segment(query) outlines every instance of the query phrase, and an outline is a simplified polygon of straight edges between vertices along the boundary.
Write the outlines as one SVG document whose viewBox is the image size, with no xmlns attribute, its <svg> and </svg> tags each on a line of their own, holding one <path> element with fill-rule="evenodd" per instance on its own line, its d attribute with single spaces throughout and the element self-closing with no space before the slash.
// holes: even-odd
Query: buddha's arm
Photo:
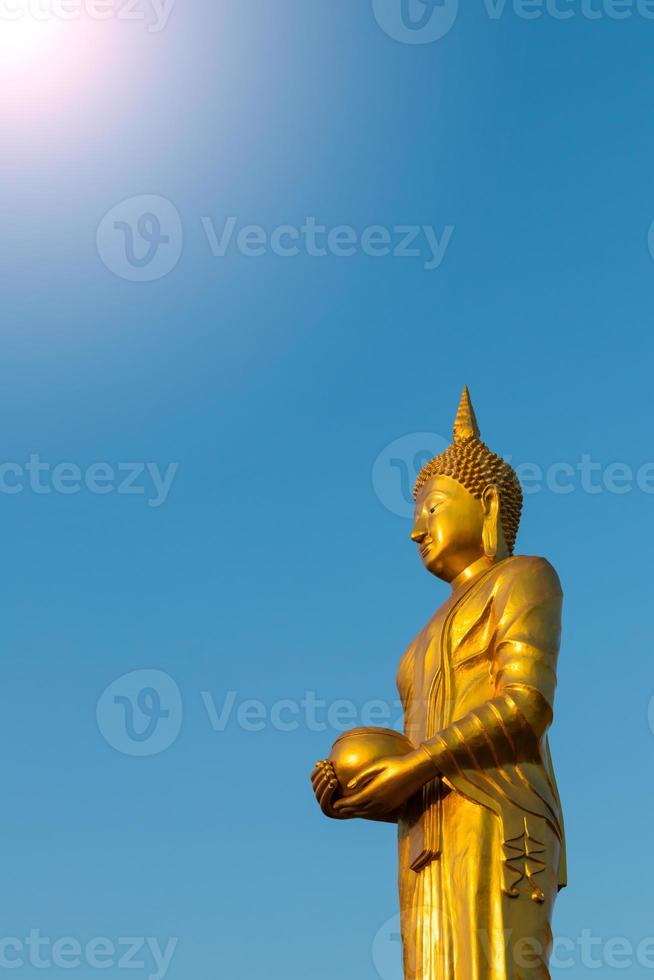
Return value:
<svg viewBox="0 0 654 980">
<path fill-rule="evenodd" d="M 537 758 L 540 741 L 552 721 L 562 597 L 559 592 L 540 597 L 519 609 L 496 639 L 493 663 L 494 696 L 423 744 L 441 775 L 468 767 L 493 767 L 504 763 Z"/>
<path fill-rule="evenodd" d="M 375 815 L 391 813 L 436 775 L 453 778 L 464 770 L 492 769 L 513 762 L 539 759 L 540 741 L 551 721 L 560 628 L 561 592 L 554 570 L 544 561 L 531 566 L 528 574 L 507 585 L 508 595 L 496 611 L 499 617 L 492 642 L 491 697 L 407 755 L 386 760 L 380 772 L 375 764 L 359 775 L 352 786 L 354 793 L 334 805 L 340 815 Z"/>
</svg>

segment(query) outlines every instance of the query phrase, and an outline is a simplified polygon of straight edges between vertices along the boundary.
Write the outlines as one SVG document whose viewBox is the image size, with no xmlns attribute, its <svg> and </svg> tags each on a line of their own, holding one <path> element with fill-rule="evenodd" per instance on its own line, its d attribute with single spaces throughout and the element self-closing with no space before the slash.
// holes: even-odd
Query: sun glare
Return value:
<svg viewBox="0 0 654 980">
<path fill-rule="evenodd" d="M 28 15 L 15 20 L 0 19 L 0 84 L 2 88 L 0 99 L 0 115 L 9 112 L 12 116 L 33 117 L 34 110 L 41 116 L 45 109 L 56 114 L 78 103 L 81 95 L 93 84 L 99 70 L 101 41 L 97 27 L 81 19 L 68 22 L 59 18 L 39 19 Z"/>
<path fill-rule="evenodd" d="M 29 16 L 24 16 L 16 20 L 3 19 L 0 23 L 0 66 L 4 69 L 21 70 L 19 69 L 31 70 L 42 60 L 49 57 L 60 44 L 62 40 L 62 29 L 65 25 L 53 19 L 41 21 Z"/>
</svg>

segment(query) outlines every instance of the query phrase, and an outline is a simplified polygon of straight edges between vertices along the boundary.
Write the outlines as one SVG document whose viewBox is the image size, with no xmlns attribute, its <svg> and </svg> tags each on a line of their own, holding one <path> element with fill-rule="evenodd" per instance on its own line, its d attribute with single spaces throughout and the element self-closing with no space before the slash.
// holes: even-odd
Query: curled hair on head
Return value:
<svg viewBox="0 0 654 980">
<path fill-rule="evenodd" d="M 498 489 L 500 505 L 500 520 L 509 554 L 513 553 L 521 515 L 523 495 L 516 473 L 508 463 L 489 449 L 480 439 L 480 433 L 467 386 L 465 386 L 454 425 L 454 441 L 446 450 L 428 462 L 419 473 L 413 490 L 414 500 L 424 484 L 433 477 L 438 475 L 450 477 L 459 483 L 475 497 L 480 500 L 484 491 L 489 485 L 495 485 Z"/>
</svg>

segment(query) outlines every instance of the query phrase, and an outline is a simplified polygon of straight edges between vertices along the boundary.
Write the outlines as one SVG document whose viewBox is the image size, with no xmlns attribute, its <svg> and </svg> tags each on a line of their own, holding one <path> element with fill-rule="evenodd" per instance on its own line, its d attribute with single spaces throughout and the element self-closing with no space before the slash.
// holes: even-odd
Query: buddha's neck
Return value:
<svg viewBox="0 0 654 980">
<path fill-rule="evenodd" d="M 452 580 L 451 585 L 453 594 L 463 588 L 474 578 L 495 564 L 494 560 L 486 556 L 482 556 L 468 566 Z"/>
</svg>

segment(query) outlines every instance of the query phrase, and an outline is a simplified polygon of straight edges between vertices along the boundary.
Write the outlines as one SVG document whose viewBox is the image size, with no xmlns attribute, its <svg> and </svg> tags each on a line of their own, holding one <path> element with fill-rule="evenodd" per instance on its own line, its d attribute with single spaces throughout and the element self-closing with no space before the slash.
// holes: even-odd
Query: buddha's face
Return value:
<svg viewBox="0 0 654 980">
<path fill-rule="evenodd" d="M 482 536 L 486 506 L 453 478 L 438 475 L 433 477 L 421 488 L 415 503 L 412 539 L 417 545 L 424 565 L 434 575 L 448 582 L 452 581 L 466 568 L 484 555 L 483 540 Z"/>
</svg>

